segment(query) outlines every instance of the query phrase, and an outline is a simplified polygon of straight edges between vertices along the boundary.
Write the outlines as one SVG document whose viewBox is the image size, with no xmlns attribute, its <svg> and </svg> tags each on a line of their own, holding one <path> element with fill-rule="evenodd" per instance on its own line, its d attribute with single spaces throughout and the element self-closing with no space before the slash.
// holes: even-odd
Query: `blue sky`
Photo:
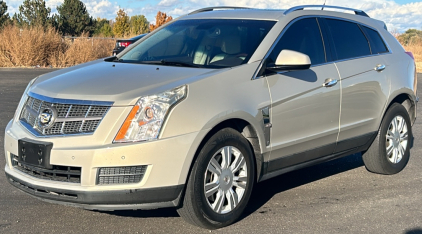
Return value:
<svg viewBox="0 0 422 234">
<path fill-rule="evenodd" d="M 141 14 L 145 15 L 150 22 L 154 22 L 156 13 L 159 11 L 165 12 L 174 17 L 182 15 L 199 8 L 213 6 L 241 6 L 261 8 L 269 8 L 286 9 L 296 5 L 317 4 L 323 4 L 325 0 L 235 0 L 237 1 L 229 0 L 82 0 L 86 5 L 88 11 L 92 16 L 110 19 L 114 19 L 119 8 L 123 8 L 130 15 L 136 15 Z M 366 11 L 371 17 L 384 21 L 390 30 L 403 32 L 407 29 L 412 28 L 422 29 L 422 1 L 408 0 L 326 0 L 326 5 L 334 5 L 362 9 Z M 11 15 L 17 11 L 19 6 L 24 0 L 5 0 L 9 8 L 8 11 Z M 55 8 L 65 0 L 45 0 L 47 5 L 52 8 L 52 13 L 56 12 Z"/>
</svg>

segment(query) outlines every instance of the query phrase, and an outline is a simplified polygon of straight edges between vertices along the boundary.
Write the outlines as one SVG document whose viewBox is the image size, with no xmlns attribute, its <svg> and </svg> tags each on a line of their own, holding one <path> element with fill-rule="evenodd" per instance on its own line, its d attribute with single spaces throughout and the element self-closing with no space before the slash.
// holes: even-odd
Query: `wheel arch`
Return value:
<svg viewBox="0 0 422 234">
<path fill-rule="evenodd" d="M 416 106 L 417 104 L 416 97 L 413 96 L 408 93 L 403 92 L 396 94 L 395 94 L 391 99 L 385 109 L 383 114 L 382 119 L 383 119 L 386 113 L 393 103 L 398 103 L 404 106 L 408 113 L 412 123 L 413 124 L 416 118 Z M 381 125 L 381 120 L 380 123 Z"/>
<path fill-rule="evenodd" d="M 191 159 L 187 158 L 188 161 L 185 163 L 187 170 L 186 177 L 179 179 L 186 184 L 200 151 L 208 140 L 212 136 L 217 132 L 222 129 L 226 128 L 230 128 L 234 129 L 243 135 L 248 141 L 254 156 L 256 169 L 256 181 L 258 181 L 261 174 L 264 160 L 263 155 L 263 149 L 262 144 L 266 145 L 263 134 L 263 130 L 258 129 L 260 126 L 256 124 L 254 125 L 249 119 L 249 121 L 244 118 L 236 117 L 232 117 L 220 121 L 220 122 L 212 124 L 210 128 L 204 128 L 207 130 L 203 130 L 205 134 L 201 134 L 198 136 L 197 143 L 199 140 L 199 144 L 195 144 L 193 151 L 193 156 Z"/>
</svg>

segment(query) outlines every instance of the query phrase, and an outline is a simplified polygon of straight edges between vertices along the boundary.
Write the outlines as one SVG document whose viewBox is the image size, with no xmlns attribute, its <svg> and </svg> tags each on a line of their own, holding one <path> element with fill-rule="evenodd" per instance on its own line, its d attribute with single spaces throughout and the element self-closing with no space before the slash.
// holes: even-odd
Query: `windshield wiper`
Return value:
<svg viewBox="0 0 422 234">
<path fill-rule="evenodd" d="M 123 62 L 123 59 L 119 59 L 115 56 L 110 56 L 112 57 L 108 57 L 104 59 L 104 61 L 109 62 Z"/>
<path fill-rule="evenodd" d="M 167 60 L 161 59 L 163 60 L 144 61 L 140 61 L 137 63 L 146 64 L 151 64 L 168 65 L 182 66 L 187 67 L 200 67 L 200 66 L 193 64 L 180 61 L 175 61 Z"/>
</svg>

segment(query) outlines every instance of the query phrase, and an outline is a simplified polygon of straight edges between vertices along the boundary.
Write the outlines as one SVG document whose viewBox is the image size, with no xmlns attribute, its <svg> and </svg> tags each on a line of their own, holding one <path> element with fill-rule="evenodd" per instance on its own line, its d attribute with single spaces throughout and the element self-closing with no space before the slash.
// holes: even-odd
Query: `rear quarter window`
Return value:
<svg viewBox="0 0 422 234">
<path fill-rule="evenodd" d="M 361 27 L 367 36 L 369 40 L 372 53 L 373 54 L 379 54 L 388 52 L 388 48 L 387 48 L 385 43 L 381 37 L 378 32 L 365 26 L 361 26 Z"/>
<path fill-rule="evenodd" d="M 350 22 L 346 21 L 331 19 L 326 19 L 328 29 L 332 37 L 334 45 L 334 52 L 339 60 L 358 57 L 369 55 L 371 54 L 368 41 L 359 26 L 355 23 Z"/>
</svg>

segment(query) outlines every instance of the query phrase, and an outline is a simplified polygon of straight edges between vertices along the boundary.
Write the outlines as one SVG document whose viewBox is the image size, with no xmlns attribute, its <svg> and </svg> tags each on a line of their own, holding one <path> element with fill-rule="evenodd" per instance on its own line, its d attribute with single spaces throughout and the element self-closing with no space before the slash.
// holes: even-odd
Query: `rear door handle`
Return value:
<svg viewBox="0 0 422 234">
<path fill-rule="evenodd" d="M 379 72 L 384 70 L 386 67 L 384 64 L 378 64 L 374 69 L 374 70 Z"/>
<path fill-rule="evenodd" d="M 332 87 L 336 85 L 338 81 L 339 80 L 329 78 L 328 79 L 327 78 L 323 84 L 323 87 L 328 87 L 326 88 L 331 87 Z"/>
</svg>

